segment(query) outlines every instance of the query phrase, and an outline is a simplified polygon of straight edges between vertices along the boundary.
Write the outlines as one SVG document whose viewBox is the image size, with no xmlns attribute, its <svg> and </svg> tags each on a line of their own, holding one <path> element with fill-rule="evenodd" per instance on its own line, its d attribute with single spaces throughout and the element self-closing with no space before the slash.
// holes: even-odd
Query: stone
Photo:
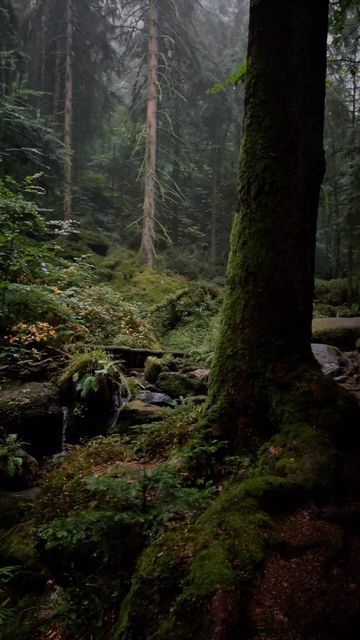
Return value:
<svg viewBox="0 0 360 640">
<path fill-rule="evenodd" d="M 30 382 L 24 383 L 12 382 L 1 385 L 0 402 L 0 422 L 6 434 L 17 433 L 19 441 L 24 442 L 29 453 L 36 458 L 41 458 L 57 453 L 61 450 L 63 425 L 63 411 L 56 393 L 50 385 L 39 382 Z"/>
<path fill-rule="evenodd" d="M 38 479 L 39 471 L 39 466 L 37 461 L 23 449 L 19 447 L 10 458 L 8 456 L 0 454 L 0 489 L 7 491 L 23 490 L 33 486 Z"/>
<path fill-rule="evenodd" d="M 193 371 L 192 370 L 191 375 L 202 381 L 206 381 L 208 379 L 209 373 L 210 372 L 209 369 L 197 369 Z"/>
<path fill-rule="evenodd" d="M 312 325 L 313 338 L 314 342 L 335 346 L 344 351 L 350 351 L 354 349 L 357 341 L 360 337 L 360 317 L 354 317 L 352 318 L 319 318 L 313 320 Z"/>
<path fill-rule="evenodd" d="M 138 395 L 137 399 L 148 404 L 163 407 L 175 407 L 176 403 L 171 397 L 166 394 L 150 390 L 146 389 L 148 390 L 143 391 Z"/>
<path fill-rule="evenodd" d="M 128 428 L 132 426 L 154 422 L 162 419 L 167 410 L 161 407 L 146 403 L 141 400 L 136 399 L 124 404 L 120 410 L 117 425 L 117 430 L 124 433 Z"/>
<path fill-rule="evenodd" d="M 334 376 L 338 375 L 341 371 L 341 367 L 339 363 L 339 360 L 342 355 L 340 351 L 335 347 L 323 344 L 312 344 L 311 346 L 313 355 L 319 364 L 324 374 Z"/>
<path fill-rule="evenodd" d="M 160 374 L 157 383 L 159 389 L 174 399 L 191 395 L 195 396 L 207 394 L 207 384 L 193 376 L 174 372 L 165 372 Z"/>
<path fill-rule="evenodd" d="M 151 384 L 155 384 L 160 374 L 165 370 L 165 366 L 163 362 L 158 358 L 153 356 L 149 356 L 145 361 L 144 374 L 145 380 Z"/>
</svg>

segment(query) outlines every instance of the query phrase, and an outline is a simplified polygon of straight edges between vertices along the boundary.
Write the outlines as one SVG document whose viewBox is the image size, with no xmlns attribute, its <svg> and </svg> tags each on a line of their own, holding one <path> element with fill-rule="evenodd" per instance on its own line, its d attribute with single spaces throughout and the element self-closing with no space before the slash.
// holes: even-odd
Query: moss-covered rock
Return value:
<svg viewBox="0 0 360 640">
<path fill-rule="evenodd" d="M 6 433 L 16 433 L 21 441 L 25 442 L 30 453 L 36 457 L 47 456 L 59 452 L 61 448 L 63 421 L 63 414 L 60 402 L 56 391 L 51 385 L 38 382 L 29 382 L 24 384 L 19 382 L 12 382 L 2 385 L 0 401 L 0 422 Z"/>
<path fill-rule="evenodd" d="M 173 398 L 178 398 L 190 395 L 198 396 L 207 394 L 207 386 L 205 382 L 189 374 L 183 374 L 175 372 L 164 372 L 159 375 L 157 382 L 158 388 Z"/>
<path fill-rule="evenodd" d="M 23 449 L 19 446 L 10 452 L 1 452 L 1 442 L 0 444 L 0 490 L 20 490 L 34 486 L 39 477 L 39 463 Z"/>
<path fill-rule="evenodd" d="M 156 383 L 158 378 L 161 373 L 167 370 L 165 363 L 160 359 L 156 357 L 150 356 L 145 360 L 144 376 L 146 381 L 152 384 Z"/>
<path fill-rule="evenodd" d="M 121 400 L 130 393 L 127 381 L 121 370 L 104 351 L 98 349 L 74 354 L 58 378 L 57 384 L 64 403 L 68 408 L 68 415 L 66 435 L 67 443 L 76 444 L 81 440 L 105 434 L 110 426 L 114 423 Z"/>
<path fill-rule="evenodd" d="M 321 318 L 313 320 L 313 342 L 331 345 L 337 347 L 341 350 L 350 351 L 354 349 L 357 339 L 360 338 L 360 318 Z"/>
<path fill-rule="evenodd" d="M 119 414 L 116 429 L 122 433 L 127 431 L 131 427 L 135 425 L 146 424 L 160 420 L 167 415 L 169 410 L 164 408 L 146 403 L 140 400 L 132 400 L 121 407 Z"/>
</svg>

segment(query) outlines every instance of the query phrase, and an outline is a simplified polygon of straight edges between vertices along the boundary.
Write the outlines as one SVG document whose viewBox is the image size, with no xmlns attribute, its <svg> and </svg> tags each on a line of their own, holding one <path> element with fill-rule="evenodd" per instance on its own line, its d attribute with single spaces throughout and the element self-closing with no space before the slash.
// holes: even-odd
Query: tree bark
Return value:
<svg viewBox="0 0 360 640">
<path fill-rule="evenodd" d="M 214 144 L 212 156 L 212 178 L 211 201 L 211 227 L 210 248 L 211 262 L 214 267 L 216 263 L 217 251 L 217 243 L 216 245 L 217 235 L 216 230 L 217 224 L 218 202 L 218 187 L 220 167 L 220 159 L 221 155 L 219 135 L 219 125 L 217 121 L 215 124 L 214 140 Z"/>
<path fill-rule="evenodd" d="M 74 31 L 73 18 L 73 0 L 66 0 L 66 51 L 65 74 L 65 104 L 64 127 L 64 220 L 69 220 L 72 216 L 72 131 L 73 109 L 73 35 Z"/>
<path fill-rule="evenodd" d="M 206 420 L 211 429 L 239 447 L 257 435 L 263 437 L 274 430 L 272 411 L 272 388 L 283 383 L 288 374 L 303 365 L 316 368 L 310 347 L 314 277 L 314 265 L 317 215 L 320 188 L 325 169 L 323 138 L 328 12 L 328 0 L 251 0 L 243 143 L 240 164 L 240 181 L 237 212 L 233 226 L 225 296 L 220 332 L 211 375 Z"/>
<path fill-rule="evenodd" d="M 143 220 L 142 243 L 141 248 L 145 265 L 150 268 L 154 268 L 155 264 L 155 252 L 154 248 L 155 232 L 156 206 L 156 171 L 157 149 L 157 114 L 158 92 L 158 56 L 159 52 L 158 31 L 158 15 L 157 0 L 151 0 L 148 13 L 149 29 L 148 68 L 148 85 L 147 108 L 146 137 L 145 168 L 145 181 L 143 215 Z"/>
</svg>

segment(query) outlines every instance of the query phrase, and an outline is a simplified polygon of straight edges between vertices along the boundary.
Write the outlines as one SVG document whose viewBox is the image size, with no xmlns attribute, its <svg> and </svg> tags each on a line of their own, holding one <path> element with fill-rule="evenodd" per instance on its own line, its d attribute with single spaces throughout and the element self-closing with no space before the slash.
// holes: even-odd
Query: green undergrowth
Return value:
<svg viewBox="0 0 360 640">
<path fill-rule="evenodd" d="M 154 422 L 150 425 L 138 426 L 134 428 L 135 438 L 136 454 L 146 460 L 163 460 L 175 456 L 182 451 L 190 439 L 201 414 L 201 408 L 181 405 L 170 412 L 165 419 L 158 422 Z"/>
<path fill-rule="evenodd" d="M 84 501 L 88 498 L 88 490 L 84 478 L 91 475 L 97 467 L 112 465 L 133 459 L 132 447 L 126 438 L 114 435 L 107 437 L 99 437 L 91 441 L 85 446 L 78 446 L 70 447 L 68 455 L 61 462 L 55 462 L 53 468 L 48 469 L 44 474 L 41 487 L 41 492 L 36 504 L 37 521 L 43 523 L 55 518 L 79 509 Z"/>
<path fill-rule="evenodd" d="M 348 281 L 347 277 L 342 279 L 335 279 L 329 280 L 315 279 L 315 300 L 325 304 L 337 307 L 346 306 L 348 298 Z M 355 278 L 353 284 L 354 290 L 358 289 L 360 283 L 358 278 Z"/>
<path fill-rule="evenodd" d="M 174 529 L 166 532 L 146 549 L 139 560 L 129 593 L 122 605 L 117 637 L 126 640 L 141 638 L 152 640 L 169 637 L 175 640 L 212 637 L 218 623 L 218 609 L 222 607 L 223 595 L 229 606 L 226 623 L 228 633 L 236 629 L 243 608 L 246 589 L 255 569 L 262 561 L 266 547 L 273 540 L 271 517 L 258 505 L 258 497 L 266 491 L 276 490 L 283 482 L 279 477 L 267 478 L 227 484 L 221 488 L 217 496 L 199 517 L 177 525 Z"/>
<path fill-rule="evenodd" d="M 169 349 L 183 351 L 189 354 L 196 360 L 209 364 L 214 347 L 218 326 L 218 316 L 222 299 L 222 288 L 204 283 L 195 283 L 184 290 L 170 296 L 156 306 L 152 313 L 154 325 L 165 347 Z"/>
</svg>

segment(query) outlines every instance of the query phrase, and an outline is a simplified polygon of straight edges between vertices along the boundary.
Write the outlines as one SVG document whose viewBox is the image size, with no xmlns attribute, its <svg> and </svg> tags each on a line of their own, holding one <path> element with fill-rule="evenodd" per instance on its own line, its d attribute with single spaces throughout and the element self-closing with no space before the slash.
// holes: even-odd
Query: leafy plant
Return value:
<svg viewBox="0 0 360 640">
<path fill-rule="evenodd" d="M 23 462 L 23 458 L 19 455 L 19 451 L 23 443 L 19 442 L 16 434 L 8 434 L 2 442 L 0 439 L 0 470 L 7 476 L 11 478 L 15 476 L 15 474 L 21 471 Z"/>
</svg>

